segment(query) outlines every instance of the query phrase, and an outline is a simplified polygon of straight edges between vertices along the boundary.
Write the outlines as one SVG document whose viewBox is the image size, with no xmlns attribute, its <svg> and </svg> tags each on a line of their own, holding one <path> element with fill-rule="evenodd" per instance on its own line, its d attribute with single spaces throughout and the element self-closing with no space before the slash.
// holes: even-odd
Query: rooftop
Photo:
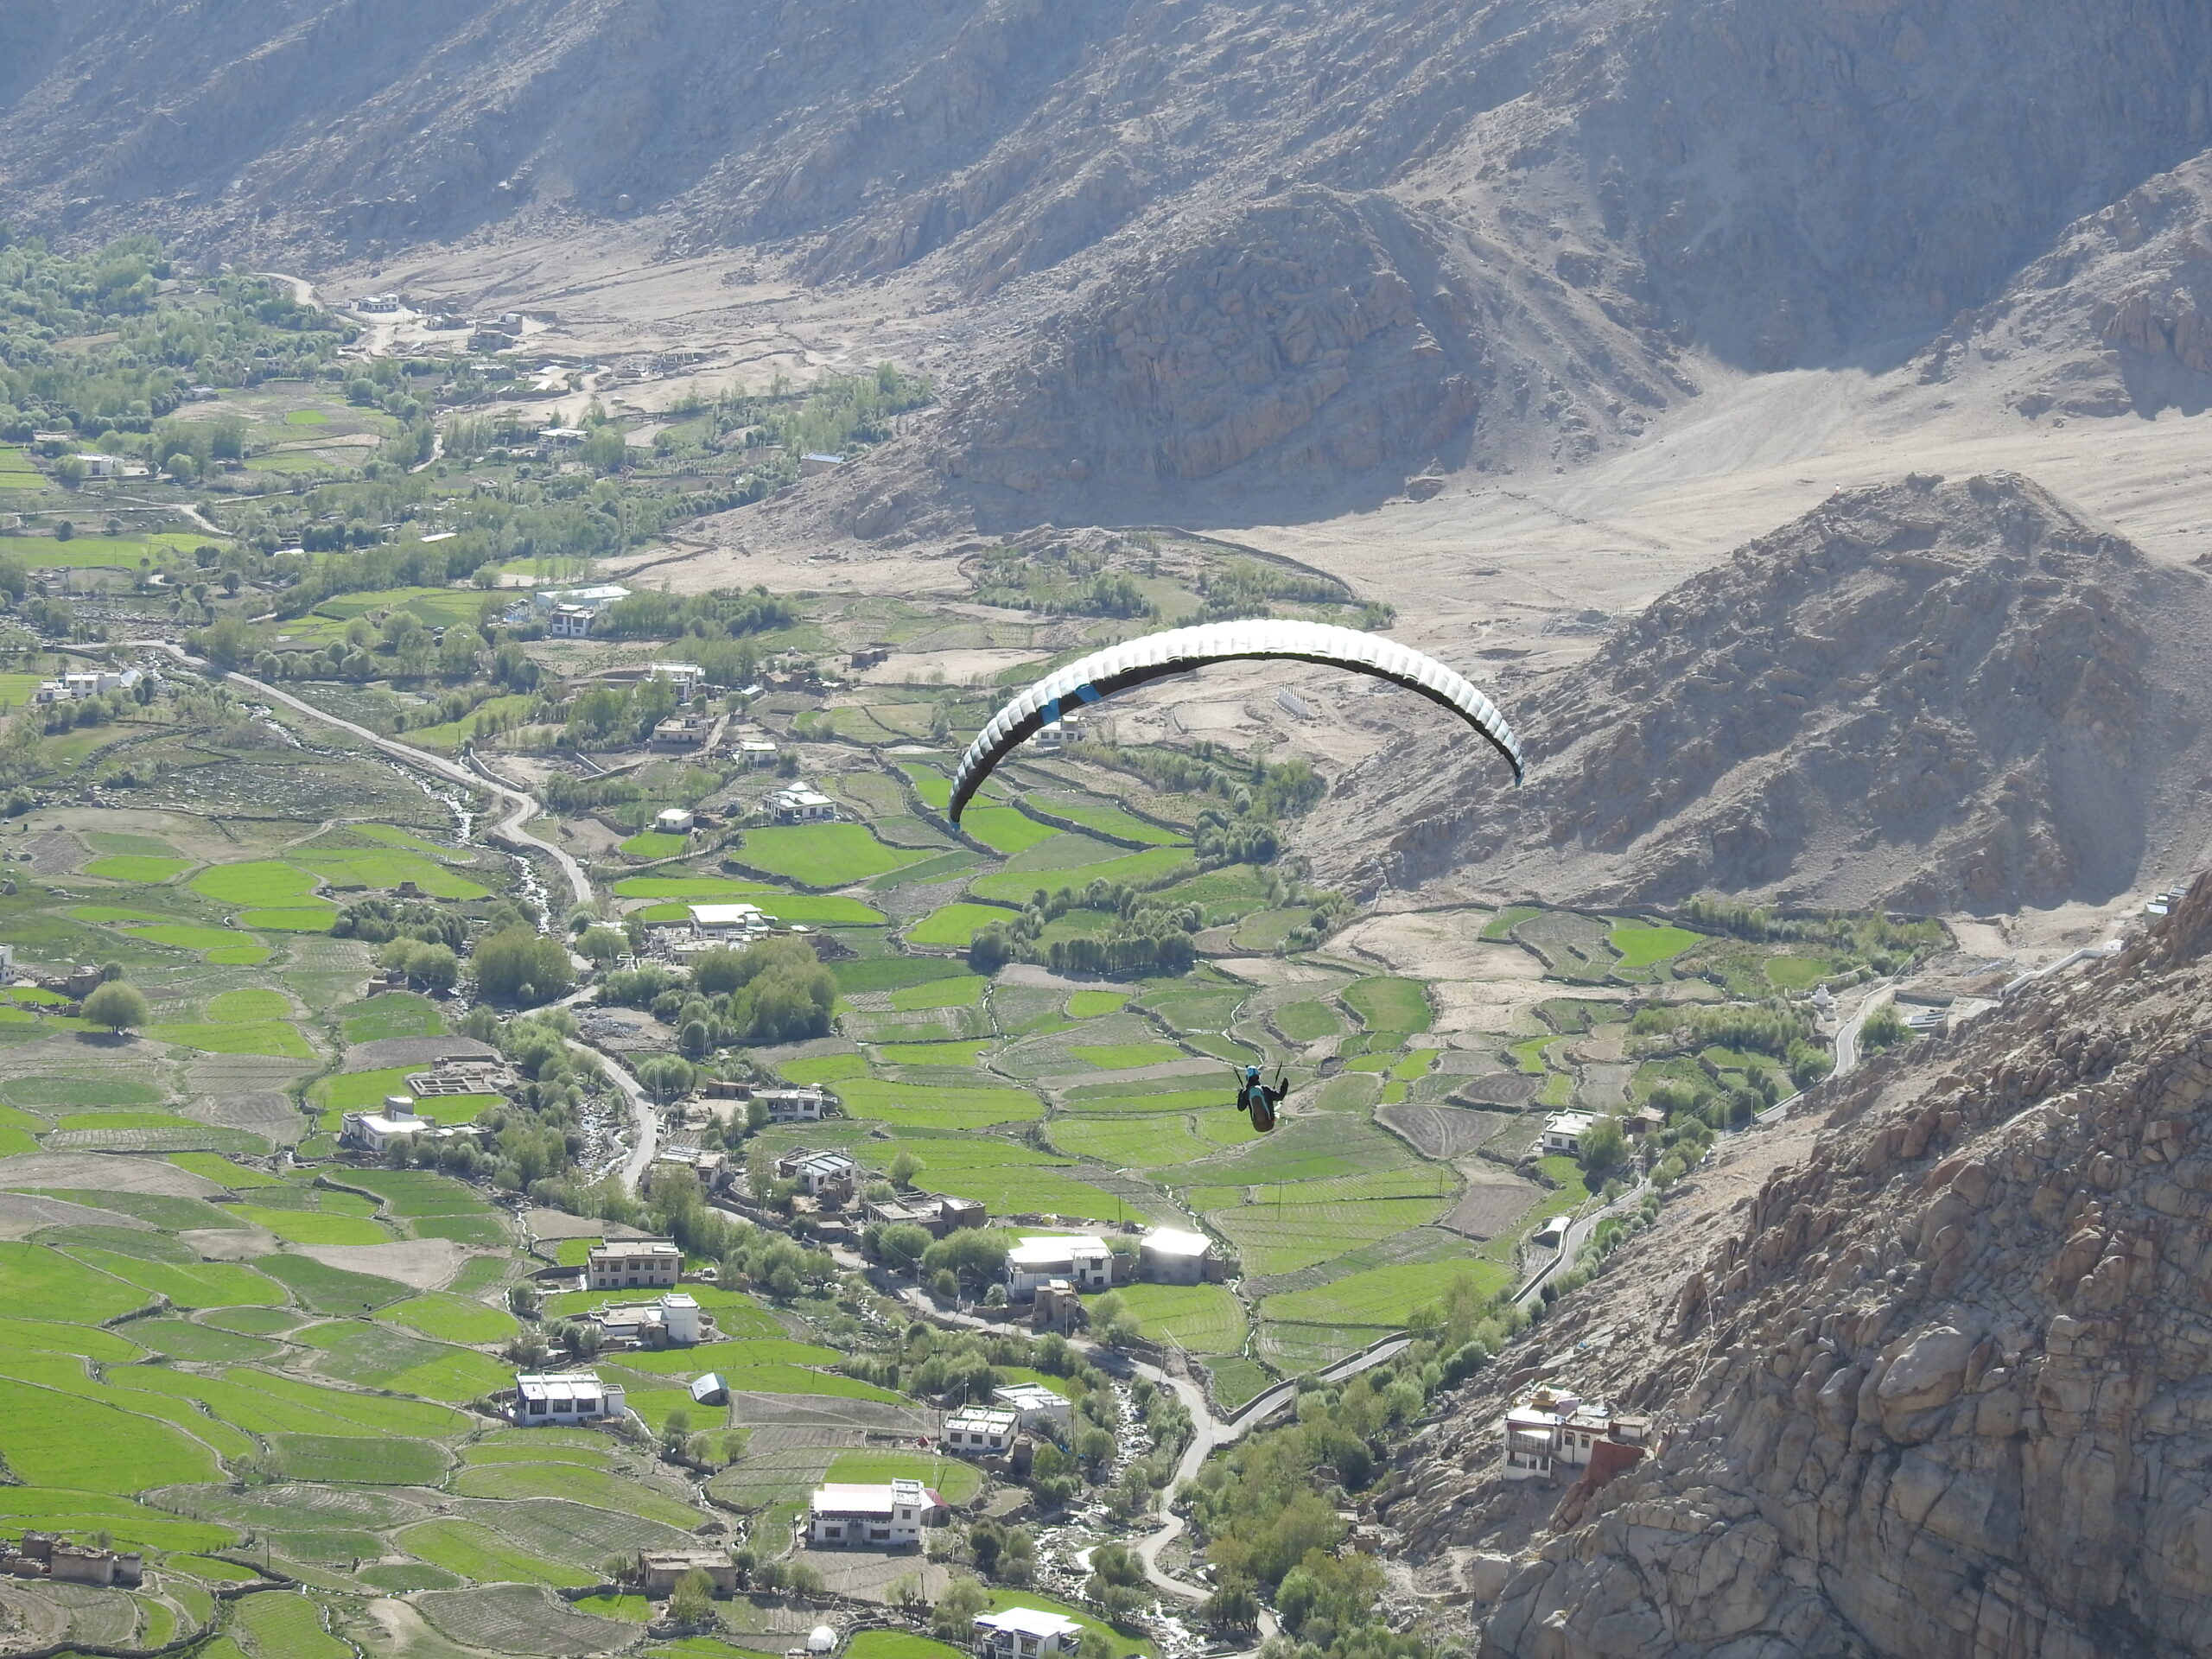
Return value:
<svg viewBox="0 0 2212 1659">
<path fill-rule="evenodd" d="M 1038 1609 L 1015 1606 L 998 1612 L 978 1615 L 973 1621 L 975 1628 L 1048 1638 L 1079 1634 L 1083 1627 L 1078 1622 L 1060 1614 Z"/>
<path fill-rule="evenodd" d="M 1183 1230 L 1161 1228 L 1152 1230 L 1142 1236 L 1141 1249 L 1173 1255 L 1204 1255 L 1211 1249 L 1211 1241 L 1204 1235 Z"/>
</svg>

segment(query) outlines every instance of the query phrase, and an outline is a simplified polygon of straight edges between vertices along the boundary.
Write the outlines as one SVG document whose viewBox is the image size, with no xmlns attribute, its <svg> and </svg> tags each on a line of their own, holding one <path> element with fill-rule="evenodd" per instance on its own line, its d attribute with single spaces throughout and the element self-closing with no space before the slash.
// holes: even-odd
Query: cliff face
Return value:
<svg viewBox="0 0 2212 1659">
<path fill-rule="evenodd" d="M 1385 872 L 1401 886 L 1458 869 L 1497 888 L 1663 900 L 1705 889 L 1768 891 L 1817 902 L 1976 910 L 2109 898 L 2133 885 L 2145 861 L 2193 856 L 2211 824 L 2196 788 L 2212 765 L 2202 674 L 2212 589 L 2196 573 L 2155 564 L 2022 479 L 2009 475 L 1946 482 L 1929 478 L 1846 493 L 1662 596 L 1586 663 L 1507 707 L 1532 755 L 1529 786 L 1503 792 L 1441 732 L 1409 735 L 1349 773 L 1315 837 L 1324 844 L 1373 848 L 1376 822 L 1389 829 Z M 1358 810 L 1370 824 L 1366 840 L 1343 833 L 1331 814 Z"/>
<path fill-rule="evenodd" d="M 1719 1224 L 1662 1224 L 1492 1370 L 1501 1374 L 1549 1354 L 1548 1378 L 1656 1412 L 1659 1449 L 1624 1478 L 1542 1518 L 1556 1493 L 1497 1482 L 1498 1385 L 1471 1384 L 1381 1506 L 1414 1556 L 1433 1566 L 1492 1550 L 1478 1616 L 1487 1655 L 1567 1659 L 1629 1654 L 2056 1659 L 2212 1652 L 2212 1052 L 2200 1014 L 2212 987 L 2212 880 L 2122 957 L 2030 988 L 1953 1039 L 1916 1046 L 1805 1097 L 1826 1126 Z M 1698 1176 L 1679 1203 L 1687 1213 L 1726 1172 Z"/>
</svg>

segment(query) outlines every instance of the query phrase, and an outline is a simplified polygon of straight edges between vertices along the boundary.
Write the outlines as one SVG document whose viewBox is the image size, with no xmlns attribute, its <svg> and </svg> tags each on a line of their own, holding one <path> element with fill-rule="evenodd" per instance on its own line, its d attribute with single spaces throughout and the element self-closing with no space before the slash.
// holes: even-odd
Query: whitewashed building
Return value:
<svg viewBox="0 0 2212 1659">
<path fill-rule="evenodd" d="M 1605 1479 L 1642 1459 L 1652 1427 L 1649 1416 L 1616 1412 L 1603 1400 L 1585 1400 L 1573 1393 L 1541 1388 L 1509 1408 L 1502 1421 L 1501 1472 L 1507 1480 L 1521 1481 L 1551 1477 L 1556 1465 L 1593 1470 Z"/>
<path fill-rule="evenodd" d="M 925 1512 L 942 1503 L 918 1481 L 900 1479 L 880 1484 L 826 1484 L 812 1492 L 809 1508 L 808 1541 L 810 1547 L 889 1550 L 919 1546 Z"/>
<path fill-rule="evenodd" d="M 1594 1126 L 1598 1120 L 1593 1115 L 1572 1111 L 1554 1113 L 1548 1117 L 1541 1132 L 1540 1143 L 1541 1151 L 1547 1154 L 1580 1155 L 1580 1137 Z"/>
<path fill-rule="evenodd" d="M 1063 1436 L 1071 1432 L 1074 1418 L 1072 1402 L 1052 1389 L 1037 1382 L 1020 1382 L 994 1389 L 993 1398 L 999 1407 L 1015 1412 L 1019 1428 L 1040 1428 L 1055 1432 Z"/>
<path fill-rule="evenodd" d="M 594 1371 L 577 1371 L 556 1373 L 516 1373 L 512 1421 L 522 1426 L 572 1425 L 607 1418 L 621 1418 L 626 1408 L 626 1391 L 619 1385 L 603 1385 Z"/>
<path fill-rule="evenodd" d="M 1147 1232 L 1140 1241 L 1139 1261 L 1141 1277 L 1156 1283 L 1191 1285 L 1204 1282 L 1208 1276 L 1208 1265 L 1212 1251 L 1211 1241 L 1202 1234 L 1183 1230 L 1160 1228 Z"/>
<path fill-rule="evenodd" d="M 1065 1280 L 1084 1294 L 1109 1289 L 1112 1283 L 1112 1256 L 1103 1240 L 1086 1236 L 1024 1237 L 1008 1252 L 1007 1268 L 1009 1298 L 1019 1302 L 1033 1300 L 1041 1287 L 1055 1279 Z"/>
<path fill-rule="evenodd" d="M 968 1405 L 952 1413 L 946 1420 L 944 1431 L 944 1449 L 963 1456 L 985 1456 L 1003 1453 L 1012 1446 L 1020 1431 L 1020 1413 L 1009 1408 Z"/>
<path fill-rule="evenodd" d="M 1058 1613 L 1027 1607 L 1014 1607 L 1000 1612 L 981 1614 L 973 1618 L 973 1649 L 978 1659 L 1052 1659 L 1077 1652 L 1084 1628 L 1077 1621 Z"/>
<path fill-rule="evenodd" d="M 587 1252 L 587 1288 L 593 1290 L 633 1288 L 674 1288 L 680 1277 L 683 1251 L 673 1242 L 664 1240 L 615 1240 L 595 1244 Z"/>
<path fill-rule="evenodd" d="M 833 822 L 838 817 L 834 801 L 804 783 L 798 783 L 768 795 L 764 805 L 779 824 Z"/>
</svg>

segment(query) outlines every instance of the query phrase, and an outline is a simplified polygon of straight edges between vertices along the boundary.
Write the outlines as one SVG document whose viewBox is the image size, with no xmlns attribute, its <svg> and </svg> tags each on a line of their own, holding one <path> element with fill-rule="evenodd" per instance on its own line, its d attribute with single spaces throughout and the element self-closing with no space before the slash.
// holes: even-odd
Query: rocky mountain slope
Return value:
<svg viewBox="0 0 2212 1659">
<path fill-rule="evenodd" d="M 1408 886 L 1451 872 L 1495 890 L 1663 901 L 1703 889 L 1770 893 L 1808 902 L 1978 911 L 2108 899 L 2166 869 L 2192 868 L 2212 832 L 2212 704 L 2206 702 L 2212 585 L 2193 570 L 2156 563 L 2015 474 L 1945 480 L 1924 477 L 1845 493 L 1667 594 L 1581 665 L 1503 702 L 1532 756 L 1529 785 L 1513 791 L 1439 722 L 1423 722 L 1344 777 L 1312 832 L 1320 846 L 1388 849 L 1365 877 Z"/>
<path fill-rule="evenodd" d="M 221 0 L 27 0 L 0 10 L 0 207 L 35 228 L 79 237 L 154 226 L 204 253 L 304 265 L 515 226 L 640 217 L 642 236 L 669 248 L 748 247 L 810 285 L 880 281 L 974 344 L 976 372 L 917 476 L 993 512 L 1033 518 L 1110 499 L 1112 485 L 1209 500 L 1350 478 L 1392 482 L 1432 464 L 1563 465 L 1626 439 L 1696 385 L 1705 357 L 1751 370 L 1908 353 L 1997 296 L 2074 223 L 2189 162 L 2212 142 L 2212 13 L 2174 0 L 1376 0 L 1052 6 L 1037 0 L 833 0 L 804 8 L 759 0 L 279 0 L 246 8 Z"/>
<path fill-rule="evenodd" d="M 2212 1321 L 2204 1312 L 2212 1241 L 2212 1059 L 2200 1013 L 2212 988 L 2212 879 L 2119 957 L 2033 985 L 1954 1038 L 1921 1042 L 1807 1095 L 1792 1124 L 1756 1131 L 1672 1200 L 1660 1224 L 1462 1392 L 1379 1506 L 1431 1591 L 1475 1598 L 1485 1655 L 1566 1659 L 1622 1654 L 2044 1659 L 2212 1651 Z M 1535 1377 L 1656 1414 L 1654 1455 L 1594 1494 L 1498 1480 L 1497 1412 Z M 1738 1170 L 1771 1167 L 1749 1187 Z"/>
</svg>

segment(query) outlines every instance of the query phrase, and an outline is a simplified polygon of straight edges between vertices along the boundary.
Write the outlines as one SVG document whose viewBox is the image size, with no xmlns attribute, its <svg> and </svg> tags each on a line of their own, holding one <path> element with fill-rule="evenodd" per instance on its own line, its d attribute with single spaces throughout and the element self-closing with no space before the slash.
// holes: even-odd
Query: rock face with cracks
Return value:
<svg viewBox="0 0 2212 1659">
<path fill-rule="evenodd" d="M 1524 696 L 1500 693 L 1531 756 L 1529 786 L 1510 791 L 1441 732 L 1414 731 L 1351 772 L 1315 830 L 1319 844 L 1388 850 L 1382 873 L 1403 886 L 1460 869 L 1491 887 L 1576 898 L 1667 901 L 1701 890 L 1754 891 L 1821 903 L 1942 911 L 2107 899 L 2129 887 L 2146 862 L 2193 857 L 2212 824 L 2197 785 L 2212 769 L 2205 643 L 2212 588 L 2196 572 L 2156 563 L 2016 474 L 1950 480 L 1921 478 L 1845 493 L 1663 595 L 1589 660 Z M 1328 816 L 1358 811 L 1363 835 Z"/>
<path fill-rule="evenodd" d="M 2212 990 L 2212 877 L 2118 958 L 2032 986 L 1955 1038 L 1913 1046 L 1804 1098 L 1802 1142 L 1719 1228 L 1662 1223 L 1465 1389 L 1377 1507 L 1416 1562 L 1461 1559 L 1486 1655 L 1535 1659 L 1675 1655 L 1871 1659 L 2082 1659 L 2212 1652 L 2212 1047 L 2201 1015 Z M 1497 1419 L 1508 1379 L 1534 1373 L 1560 1381 L 1656 1414 L 1654 1455 L 1595 1493 L 1559 1493 L 1498 1481 Z"/>
</svg>

